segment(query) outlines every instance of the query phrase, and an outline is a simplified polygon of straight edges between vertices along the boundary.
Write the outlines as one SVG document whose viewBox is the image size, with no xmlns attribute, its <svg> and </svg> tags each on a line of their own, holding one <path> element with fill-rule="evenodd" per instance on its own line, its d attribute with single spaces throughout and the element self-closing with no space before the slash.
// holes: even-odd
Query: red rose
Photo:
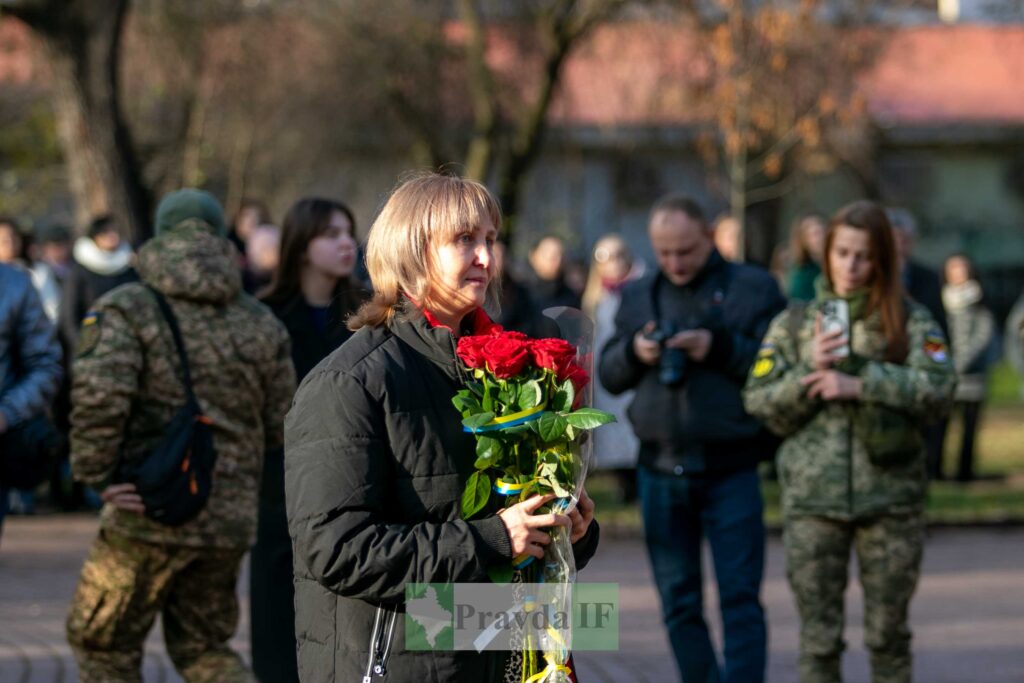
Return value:
<svg viewBox="0 0 1024 683">
<path fill-rule="evenodd" d="M 520 373 L 530 360 L 529 348 L 525 335 L 513 332 L 504 332 L 496 335 L 489 337 L 482 350 L 488 368 L 498 379 L 508 379 Z"/>
<path fill-rule="evenodd" d="M 553 338 L 539 339 L 530 341 L 530 351 L 535 364 L 539 367 L 553 371 L 561 375 L 576 356 L 576 348 L 571 344 L 561 339 Z"/>
<path fill-rule="evenodd" d="M 492 339 L 492 335 L 475 335 L 471 336 L 464 336 L 459 339 L 457 346 L 457 355 L 470 369 L 480 369 L 485 367 L 486 361 L 484 353 L 484 347 L 489 340 Z"/>
</svg>

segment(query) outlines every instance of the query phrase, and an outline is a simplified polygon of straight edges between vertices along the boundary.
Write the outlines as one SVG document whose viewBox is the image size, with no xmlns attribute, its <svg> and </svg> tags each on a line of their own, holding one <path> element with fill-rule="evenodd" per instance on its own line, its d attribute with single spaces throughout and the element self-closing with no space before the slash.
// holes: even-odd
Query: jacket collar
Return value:
<svg viewBox="0 0 1024 683">
<path fill-rule="evenodd" d="M 443 325 L 428 311 L 424 311 L 407 298 L 402 309 L 389 325 L 390 331 L 402 341 L 436 365 L 452 380 L 461 383 L 467 380 L 463 366 L 456 354 L 456 340 L 451 329 Z M 494 324 L 482 309 L 478 309 L 464 318 L 459 334 L 484 334 L 500 327 Z"/>
</svg>

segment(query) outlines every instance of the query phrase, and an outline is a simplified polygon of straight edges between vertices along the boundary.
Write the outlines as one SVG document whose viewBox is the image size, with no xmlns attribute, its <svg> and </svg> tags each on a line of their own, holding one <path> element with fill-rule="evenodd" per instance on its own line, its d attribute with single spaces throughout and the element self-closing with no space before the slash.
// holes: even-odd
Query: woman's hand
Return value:
<svg viewBox="0 0 1024 683">
<path fill-rule="evenodd" d="M 544 496 L 536 495 L 522 502 L 498 512 L 498 516 L 502 519 L 511 542 L 513 558 L 526 553 L 539 559 L 543 557 L 544 547 L 551 542 L 550 535 L 540 529 L 547 527 L 559 526 L 570 527 L 572 523 L 569 516 L 563 514 L 551 513 L 536 515 L 532 514 L 540 507 L 556 497 L 552 494 Z"/>
<path fill-rule="evenodd" d="M 841 330 L 833 330 L 829 332 L 823 332 L 821 328 L 822 316 L 818 313 L 815 320 L 814 337 L 812 341 L 812 354 L 811 365 L 814 370 L 826 370 L 832 367 L 833 363 L 844 357 L 833 355 L 834 351 L 846 345 L 848 340 Z"/>
<path fill-rule="evenodd" d="M 573 545 L 580 540 L 587 532 L 594 515 L 595 504 L 589 497 L 585 490 L 582 488 L 577 506 L 570 512 L 569 516 L 571 523 L 571 528 L 570 540 Z"/>
<path fill-rule="evenodd" d="M 835 370 L 819 370 L 803 377 L 800 381 L 801 385 L 807 388 L 807 397 L 812 398 L 819 397 L 825 401 L 840 400 L 855 400 L 861 397 L 864 382 L 859 378 L 844 374 Z"/>
<path fill-rule="evenodd" d="M 126 511 L 140 514 L 144 513 L 145 509 L 140 495 L 136 493 L 136 488 L 134 484 L 127 483 L 111 485 L 104 489 L 101 495 L 102 501 L 112 504 L 115 508 Z"/>
</svg>

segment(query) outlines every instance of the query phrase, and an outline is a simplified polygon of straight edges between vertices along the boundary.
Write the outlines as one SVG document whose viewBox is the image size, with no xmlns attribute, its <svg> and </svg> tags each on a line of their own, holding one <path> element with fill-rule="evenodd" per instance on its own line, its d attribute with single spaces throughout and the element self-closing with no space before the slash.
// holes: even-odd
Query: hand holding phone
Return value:
<svg viewBox="0 0 1024 683">
<path fill-rule="evenodd" d="M 849 318 L 849 308 L 846 300 L 835 299 L 824 302 L 816 320 L 812 364 L 817 369 L 829 369 L 835 361 L 849 357 L 850 353 L 849 338 L 850 327 Z"/>
</svg>

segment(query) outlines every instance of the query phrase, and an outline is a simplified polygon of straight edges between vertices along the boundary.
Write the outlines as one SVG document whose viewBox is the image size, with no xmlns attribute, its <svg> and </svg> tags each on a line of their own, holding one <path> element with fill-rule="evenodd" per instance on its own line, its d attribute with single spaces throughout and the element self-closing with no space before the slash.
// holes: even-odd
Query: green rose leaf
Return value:
<svg viewBox="0 0 1024 683">
<path fill-rule="evenodd" d="M 538 469 L 538 477 L 545 478 L 553 477 L 556 475 L 558 468 L 558 463 L 557 462 L 547 462 L 541 465 Z"/>
<path fill-rule="evenodd" d="M 481 382 L 477 381 L 469 381 L 465 385 L 470 392 L 475 395 L 478 399 L 483 397 L 484 393 L 484 386 Z"/>
<path fill-rule="evenodd" d="M 491 489 L 491 484 L 489 476 L 485 472 L 477 471 L 470 475 L 463 493 L 461 503 L 462 519 L 469 519 L 483 508 L 487 503 Z"/>
<path fill-rule="evenodd" d="M 487 424 L 493 420 L 495 416 L 493 412 L 482 412 L 464 419 L 461 423 L 467 428 L 474 431 Z"/>
<path fill-rule="evenodd" d="M 540 419 L 536 420 L 538 433 L 543 440 L 548 443 L 556 441 L 564 434 L 568 423 L 564 417 L 552 412 L 545 412 Z"/>
<path fill-rule="evenodd" d="M 539 382 L 535 380 L 531 380 L 521 385 L 519 388 L 518 402 L 521 409 L 526 410 L 536 407 L 541 403 L 543 393 Z"/>
<path fill-rule="evenodd" d="M 495 460 L 502 454 L 503 448 L 503 444 L 498 439 L 486 436 L 477 436 L 476 453 L 479 459 Z"/>
<path fill-rule="evenodd" d="M 452 402 L 456 409 L 466 417 L 474 413 L 480 412 L 482 409 L 479 400 L 466 390 L 462 390 L 453 397 Z"/>
<path fill-rule="evenodd" d="M 567 488 L 563 487 L 560 481 L 556 477 L 552 477 L 547 481 L 549 481 L 552 489 L 556 496 L 560 498 L 568 497 L 571 495 Z"/>
<path fill-rule="evenodd" d="M 522 424 L 507 428 L 501 430 L 501 434 L 506 437 L 510 437 L 517 436 L 526 432 L 530 431 L 530 423 Z"/>
<path fill-rule="evenodd" d="M 559 412 L 567 412 L 572 410 L 572 406 L 575 399 L 575 390 L 571 380 L 566 379 L 557 389 L 553 402 L 552 409 Z"/>
<path fill-rule="evenodd" d="M 605 424 L 611 423 L 616 421 L 615 416 L 607 412 L 591 408 L 582 408 L 564 416 L 569 424 L 576 428 L 585 430 L 592 429 Z"/>
</svg>

